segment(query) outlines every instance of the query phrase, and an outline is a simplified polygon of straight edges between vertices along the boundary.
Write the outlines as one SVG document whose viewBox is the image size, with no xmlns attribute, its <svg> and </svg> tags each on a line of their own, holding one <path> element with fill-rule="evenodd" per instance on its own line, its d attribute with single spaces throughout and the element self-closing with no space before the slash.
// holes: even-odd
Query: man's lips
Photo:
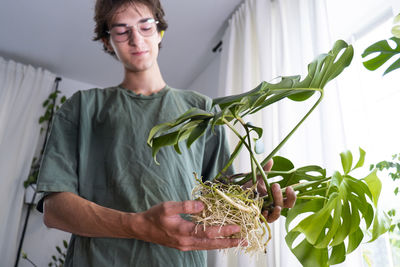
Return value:
<svg viewBox="0 0 400 267">
<path fill-rule="evenodd" d="M 143 55 L 149 52 L 147 51 L 135 51 L 131 52 L 132 55 L 137 56 Z"/>
</svg>

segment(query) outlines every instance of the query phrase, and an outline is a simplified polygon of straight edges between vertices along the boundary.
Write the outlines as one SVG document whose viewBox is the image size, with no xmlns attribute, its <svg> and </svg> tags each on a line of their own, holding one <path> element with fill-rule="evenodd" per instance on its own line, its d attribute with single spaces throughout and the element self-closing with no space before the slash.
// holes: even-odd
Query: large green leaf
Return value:
<svg viewBox="0 0 400 267">
<path fill-rule="evenodd" d="M 375 43 L 370 46 L 363 52 L 362 57 L 366 57 L 372 54 L 379 53 L 375 57 L 363 62 L 364 66 L 369 70 L 373 71 L 380 67 L 390 59 L 394 56 L 398 55 L 400 52 L 400 38 L 393 37 L 388 40 L 392 40 L 396 44 L 396 48 L 392 48 L 389 44 L 387 40 L 382 40 Z M 399 58 L 389 66 L 386 70 L 383 75 L 385 75 L 390 72 L 396 69 L 400 68 L 400 58 Z"/>
<path fill-rule="evenodd" d="M 300 235 L 300 232 L 290 232 L 286 235 L 285 240 L 291 250 L 304 267 L 325 267 L 329 266 L 328 263 L 328 249 L 318 249 L 313 246 L 304 239 L 295 247 L 293 247 L 293 243 L 296 238 Z"/>
<path fill-rule="evenodd" d="M 284 188 L 288 186 L 292 186 L 297 192 L 297 196 L 301 198 L 301 197 L 309 195 L 308 193 L 311 192 L 315 195 L 320 195 L 324 193 L 326 189 L 326 185 L 321 184 L 321 180 L 326 179 L 326 170 L 318 166 L 312 165 L 299 168 L 295 169 L 293 163 L 289 160 L 280 156 L 276 156 L 272 158 L 274 163 L 270 173 L 268 175 L 269 178 L 282 177 L 282 179 L 276 182 L 280 184 L 281 188 Z"/>
<path fill-rule="evenodd" d="M 188 139 L 187 145 L 189 146 L 196 140 L 202 136 L 207 128 L 210 118 L 214 117 L 214 114 L 197 108 L 192 108 L 173 121 L 160 124 L 153 127 L 150 131 L 149 136 L 147 141 L 148 145 L 152 147 L 152 154 L 155 161 L 158 164 L 156 157 L 157 154 L 160 149 L 165 146 L 174 146 L 175 150 L 180 154 L 180 149 L 178 143 L 183 140 Z M 176 127 L 179 125 L 181 127 Z"/>
<path fill-rule="evenodd" d="M 179 149 L 177 142 L 184 140 L 183 138 L 174 139 L 175 142 L 157 142 L 157 147 L 154 146 L 153 139 L 169 134 L 174 129 L 182 127 L 186 124 L 194 120 L 201 120 L 206 121 L 213 128 L 217 125 L 225 124 L 233 120 L 235 124 L 242 121 L 240 118 L 259 111 L 264 108 L 285 98 L 288 98 L 295 101 L 303 101 L 308 99 L 315 91 L 319 91 L 322 97 L 322 91 L 327 82 L 333 79 L 338 75 L 350 64 L 353 54 L 353 47 L 340 39 L 334 45 L 332 49 L 329 53 L 318 55 L 308 66 L 308 74 L 302 81 L 300 76 L 285 76 L 277 83 L 262 82 L 257 87 L 250 91 L 242 94 L 213 99 L 213 106 L 219 106 L 218 112 L 212 113 L 198 109 L 192 109 L 187 112 L 172 122 L 168 122 L 155 126 L 149 133 L 148 144 L 153 148 L 153 154 L 158 152 L 161 146 L 173 145 Z M 202 126 L 191 128 L 185 132 L 190 131 L 195 131 L 187 141 L 188 147 L 200 136 L 196 133 L 201 133 L 204 128 L 202 123 Z M 258 133 L 260 139 L 262 133 L 261 128 L 247 126 Z"/>
<path fill-rule="evenodd" d="M 320 179 L 326 180 L 324 172 L 316 172 L 308 180 L 304 178 L 304 172 L 297 172 L 290 160 L 280 157 L 276 157 L 277 167 L 282 173 L 282 179 L 278 182 L 285 185 L 299 180 L 300 184 L 294 184 L 293 188 L 298 191 L 299 198 L 294 207 L 283 214 L 286 218 L 286 229 L 288 233 L 286 240 L 288 245 L 299 260 L 305 266 L 326 266 L 336 264 L 344 261 L 347 254 L 355 250 L 364 238 L 364 231 L 370 230 L 372 241 L 389 229 L 390 223 L 385 215 L 379 215 L 377 207 L 380 191 L 380 181 L 374 169 L 367 177 L 358 180 L 350 175 L 353 156 L 349 150 L 341 154 L 344 173 L 334 172 L 326 187 L 317 183 L 320 188 L 313 188 L 313 184 Z M 360 148 L 360 158 L 354 167 L 363 167 L 365 152 Z M 300 245 L 294 248 L 293 243 L 295 238 L 300 239 Z M 272 171 L 272 175 L 277 176 L 280 171 Z M 314 169 L 308 166 L 298 169 Z M 295 225 L 296 218 L 302 219 Z"/>
</svg>

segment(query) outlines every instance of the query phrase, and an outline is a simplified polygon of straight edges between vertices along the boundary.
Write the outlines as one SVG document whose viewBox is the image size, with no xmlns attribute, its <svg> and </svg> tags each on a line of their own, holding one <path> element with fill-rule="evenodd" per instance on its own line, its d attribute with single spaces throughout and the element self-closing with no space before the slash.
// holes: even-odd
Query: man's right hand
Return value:
<svg viewBox="0 0 400 267">
<path fill-rule="evenodd" d="M 135 233 L 140 227 L 139 235 L 139 239 L 178 249 L 182 251 L 195 250 L 207 250 L 228 248 L 237 246 L 242 241 L 239 239 L 229 237 L 240 231 L 240 227 L 236 225 L 222 226 L 224 227 L 216 226 L 208 227 L 204 230 L 202 226 L 183 219 L 179 214 L 193 214 L 201 212 L 204 208 L 203 202 L 197 201 L 190 201 L 176 202 L 170 201 L 161 203 L 144 212 L 135 214 L 140 218 L 135 218 L 141 222 L 133 226 Z"/>
<path fill-rule="evenodd" d="M 234 225 L 221 227 L 217 226 L 211 227 L 207 227 L 205 231 L 201 225 L 196 227 L 195 223 L 182 219 L 179 214 L 194 214 L 202 211 L 204 207 L 201 201 L 164 202 L 154 206 L 145 212 L 137 213 L 124 212 L 100 206 L 75 194 L 67 192 L 54 193 L 45 198 L 44 207 L 44 222 L 48 227 L 60 229 L 78 235 L 92 237 L 133 238 L 166 246 L 176 248 L 183 251 L 192 250 L 201 250 L 220 249 L 234 247 L 239 244 L 240 240 L 228 237 L 240 231 L 240 226 Z"/>
</svg>

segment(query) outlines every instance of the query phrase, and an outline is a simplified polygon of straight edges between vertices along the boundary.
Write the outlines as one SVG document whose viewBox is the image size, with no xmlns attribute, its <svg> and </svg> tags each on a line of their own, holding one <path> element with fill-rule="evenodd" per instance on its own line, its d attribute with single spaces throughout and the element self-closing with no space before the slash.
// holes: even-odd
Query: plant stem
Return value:
<svg viewBox="0 0 400 267">
<path fill-rule="evenodd" d="M 248 150 L 250 154 L 250 156 L 253 160 L 257 166 L 257 167 L 261 174 L 265 184 L 267 190 L 268 196 L 268 198 L 266 198 L 270 201 L 273 200 L 272 193 L 269 183 L 268 183 L 266 175 L 263 169 L 260 164 L 255 157 L 254 154 L 249 146 L 245 141 L 244 139 L 230 123 L 225 119 L 223 119 L 223 121 L 238 137 L 244 144 Z"/>
<path fill-rule="evenodd" d="M 255 163 L 252 158 L 251 156 L 250 159 L 251 169 L 253 184 L 256 184 L 257 182 L 257 175 L 256 177 L 257 172 L 255 168 Z M 246 132 L 248 141 L 248 145 L 251 149 L 251 141 L 250 132 L 248 128 L 244 122 L 239 118 L 237 118 L 238 120 L 244 128 Z"/>
<path fill-rule="evenodd" d="M 316 91 L 320 92 L 320 96 L 316 102 L 312 107 L 307 113 L 299 122 L 289 133 L 273 150 L 260 164 L 265 165 L 281 148 L 294 133 L 315 109 L 319 104 L 322 100 L 324 95 L 323 89 L 315 88 L 296 88 L 296 90 L 305 90 Z M 244 179 L 249 180 L 249 175 L 244 178 Z"/>
<path fill-rule="evenodd" d="M 263 160 L 261 164 L 265 164 L 275 155 L 277 151 L 281 149 L 281 148 L 293 134 L 308 117 L 315 109 L 319 104 L 322 101 L 324 94 L 323 90 L 318 88 L 301 88 L 301 90 L 309 90 L 316 91 L 320 92 L 320 96 L 316 102 L 303 118 L 300 121 L 285 138 L 281 141 L 269 155 Z"/>
<path fill-rule="evenodd" d="M 222 170 L 219 172 L 217 174 L 214 178 L 213 180 L 217 180 L 221 175 L 223 175 L 232 164 L 234 160 L 239 154 L 243 146 L 243 144 L 242 140 L 240 140 L 235 149 L 231 155 L 230 159 L 229 160 Z"/>
</svg>

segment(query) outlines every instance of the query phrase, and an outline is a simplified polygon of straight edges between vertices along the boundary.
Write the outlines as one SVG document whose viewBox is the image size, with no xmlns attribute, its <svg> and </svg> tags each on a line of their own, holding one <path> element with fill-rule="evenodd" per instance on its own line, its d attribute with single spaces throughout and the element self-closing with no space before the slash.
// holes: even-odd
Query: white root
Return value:
<svg viewBox="0 0 400 267">
<path fill-rule="evenodd" d="M 243 242 L 240 242 L 236 251 L 243 250 L 247 253 L 255 254 L 258 253 L 265 253 L 267 244 L 271 237 L 270 229 L 264 218 L 262 218 L 261 209 L 262 209 L 263 199 L 255 196 L 254 191 L 255 187 L 244 189 L 237 185 L 226 185 L 219 183 L 213 183 L 209 182 L 203 183 L 196 177 L 199 183 L 192 191 L 193 199 L 201 200 L 205 204 L 205 208 L 201 213 L 193 215 L 192 218 L 196 223 L 204 228 L 211 226 L 240 225 L 241 229 L 240 233 L 234 235 L 233 238 L 242 238 Z M 244 247 L 244 239 L 249 244 Z"/>
<path fill-rule="evenodd" d="M 229 203 L 238 209 L 245 212 L 249 212 L 250 213 L 254 211 L 252 208 L 248 208 L 239 204 L 235 202 L 225 194 L 219 190 L 215 188 L 215 192 L 217 193 Z"/>
</svg>

